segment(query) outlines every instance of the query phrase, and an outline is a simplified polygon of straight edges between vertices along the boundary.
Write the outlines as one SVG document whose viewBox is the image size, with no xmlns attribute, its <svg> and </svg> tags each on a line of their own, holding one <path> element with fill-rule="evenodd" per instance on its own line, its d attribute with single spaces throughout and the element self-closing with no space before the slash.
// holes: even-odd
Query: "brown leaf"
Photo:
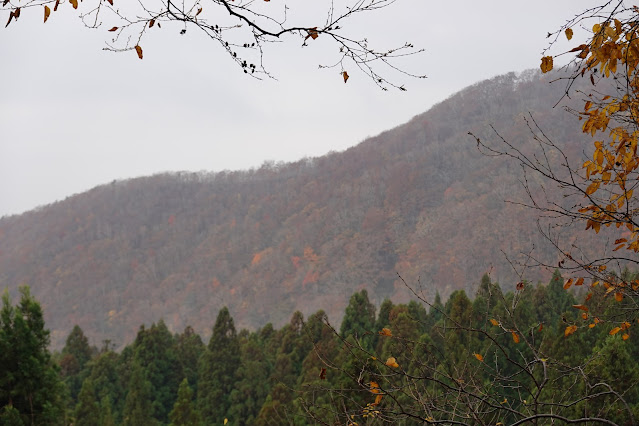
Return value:
<svg viewBox="0 0 639 426">
<path fill-rule="evenodd" d="M 565 31 L 565 34 L 568 40 L 571 40 L 573 35 L 573 30 L 571 28 L 567 28 Z"/>
<path fill-rule="evenodd" d="M 523 290 L 524 288 L 524 282 L 518 282 L 516 286 L 516 290 L 519 291 Z"/>
<path fill-rule="evenodd" d="M 568 51 L 571 52 L 582 51 L 588 47 L 586 44 L 582 44 L 578 46 Z"/>
<path fill-rule="evenodd" d="M 118 30 L 118 27 L 116 26 L 108 30 L 109 32 L 113 32 Z"/>
<path fill-rule="evenodd" d="M 317 27 L 314 27 L 307 30 L 308 35 L 305 38 L 306 41 L 308 38 L 312 38 L 313 40 L 317 38 L 319 34 L 318 35 Z"/>
<path fill-rule="evenodd" d="M 57 9 L 60 3 L 60 0 L 56 0 L 56 2 L 54 6 L 54 12 L 58 10 Z"/>
<path fill-rule="evenodd" d="M 573 305 L 572 304 L 573 308 L 578 309 L 583 311 L 588 312 L 588 307 L 584 305 Z"/>
<path fill-rule="evenodd" d="M 76 9 L 78 8 L 78 0 L 69 0 L 69 4 L 70 2 L 75 10 Z"/>
<path fill-rule="evenodd" d="M 2 7 L 5 7 L 9 2 L 9 0 L 4 0 L 2 4 Z"/>
<path fill-rule="evenodd" d="M 137 54 L 139 58 L 139 59 L 143 59 L 143 53 L 142 48 L 138 45 L 136 45 L 135 48 Z"/>
<path fill-rule="evenodd" d="M 149 22 L 149 28 L 153 27 L 155 23 L 155 19 L 151 19 Z"/>
<path fill-rule="evenodd" d="M 113 4 L 113 0 L 107 0 L 112 7 L 114 3 Z"/>
<path fill-rule="evenodd" d="M 46 4 L 44 7 L 44 22 L 45 24 L 48 18 L 49 18 L 51 11 L 51 10 Z"/>
<path fill-rule="evenodd" d="M 564 284 L 563 288 L 567 290 L 569 288 L 570 288 L 573 282 L 573 279 L 571 278 Z"/>
<path fill-rule="evenodd" d="M 349 76 L 347 72 L 345 71 L 343 71 L 342 74 L 344 81 L 345 84 L 349 78 Z"/>
<path fill-rule="evenodd" d="M 542 57 L 541 66 L 540 66 L 542 73 L 546 73 L 552 70 L 553 68 L 553 57 L 551 56 L 544 56 L 546 57 Z"/>
<path fill-rule="evenodd" d="M 615 299 L 617 302 L 621 302 L 623 299 L 623 294 L 620 292 L 616 292 L 615 295 Z"/>
<path fill-rule="evenodd" d="M 200 7 L 196 13 L 195 17 L 196 16 L 197 16 L 201 13 L 203 9 Z"/>
<path fill-rule="evenodd" d="M 325 380 L 326 378 L 326 368 L 321 368 L 321 370 L 319 376 L 320 380 Z"/>
</svg>

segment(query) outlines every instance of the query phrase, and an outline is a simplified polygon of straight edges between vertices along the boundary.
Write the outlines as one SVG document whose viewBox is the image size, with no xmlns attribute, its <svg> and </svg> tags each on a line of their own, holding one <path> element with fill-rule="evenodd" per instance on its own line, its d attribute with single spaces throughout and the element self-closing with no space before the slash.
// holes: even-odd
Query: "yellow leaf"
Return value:
<svg viewBox="0 0 639 426">
<path fill-rule="evenodd" d="M 394 357 L 389 357 L 386 362 L 385 365 L 386 365 L 393 368 L 398 368 L 399 366 L 399 365 Z"/>
<path fill-rule="evenodd" d="M 142 48 L 138 45 L 136 45 L 135 48 L 137 54 L 139 58 L 139 59 L 143 59 L 143 53 Z"/>
<path fill-rule="evenodd" d="M 612 329 L 609 333 L 610 335 L 614 335 L 618 333 L 620 330 L 621 332 L 621 327 L 616 327 Z"/>
<path fill-rule="evenodd" d="M 551 56 L 544 56 L 546 57 L 542 57 L 541 64 L 540 68 L 541 68 L 542 73 L 546 73 L 552 70 L 553 68 L 553 57 Z"/>
<path fill-rule="evenodd" d="M 78 7 L 78 0 L 69 0 L 69 1 L 72 5 L 74 9 L 77 9 Z"/>
<path fill-rule="evenodd" d="M 392 337 L 392 333 L 391 330 L 387 328 L 383 328 L 378 334 L 384 336 Z"/>
<path fill-rule="evenodd" d="M 600 183 L 599 181 L 595 181 L 590 184 L 585 191 L 587 195 L 591 195 L 599 189 Z"/>
<path fill-rule="evenodd" d="M 347 72 L 345 71 L 343 71 L 342 74 L 344 81 L 345 84 L 349 78 L 349 76 Z"/>
<path fill-rule="evenodd" d="M 573 35 L 573 30 L 571 28 L 567 28 L 565 31 L 565 34 L 568 40 L 571 40 Z"/>
<path fill-rule="evenodd" d="M 566 337 L 572 334 L 577 330 L 577 326 L 576 325 L 572 325 L 567 327 L 566 328 L 564 333 L 565 337 Z"/>
<path fill-rule="evenodd" d="M 515 343 L 519 343 L 520 342 L 520 338 L 517 333 L 513 331 L 514 332 L 511 332 L 513 340 Z"/>
<path fill-rule="evenodd" d="M 44 7 L 44 20 L 45 24 L 46 22 L 49 17 L 51 12 L 50 8 L 46 5 Z"/>
<path fill-rule="evenodd" d="M 483 362 L 483 356 L 481 354 L 475 353 L 474 354 L 475 358 L 481 362 Z"/>
<path fill-rule="evenodd" d="M 589 310 L 587 306 L 583 305 L 573 305 L 573 308 L 582 310 L 586 312 L 588 312 L 588 310 Z"/>
<path fill-rule="evenodd" d="M 498 321 L 494 319 L 490 319 L 491 324 L 494 326 L 498 326 L 499 324 L 499 322 Z"/>
<path fill-rule="evenodd" d="M 224 424 L 225 426 L 228 422 L 228 420 L 226 417 L 224 420 Z"/>
</svg>

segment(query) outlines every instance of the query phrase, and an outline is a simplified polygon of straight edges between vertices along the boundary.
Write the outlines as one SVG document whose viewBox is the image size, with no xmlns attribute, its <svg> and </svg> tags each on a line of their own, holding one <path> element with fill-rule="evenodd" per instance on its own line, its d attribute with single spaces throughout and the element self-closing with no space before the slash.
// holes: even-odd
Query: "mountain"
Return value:
<svg viewBox="0 0 639 426">
<path fill-rule="evenodd" d="M 569 151 L 578 155 L 584 144 L 577 119 L 554 106 L 564 88 L 549 84 L 550 77 L 531 71 L 520 74 L 508 74 L 470 86 L 401 126 L 371 138 L 345 151 L 287 164 L 267 163 L 255 170 L 213 173 L 173 173 L 113 182 L 24 214 L 0 219 L 0 286 L 12 289 L 25 282 L 43 305 L 54 348 L 60 348 L 75 323 L 97 342 L 110 338 L 117 346 L 131 342 L 139 325 L 163 319 L 175 333 L 190 325 L 206 336 L 220 308 L 227 305 L 239 327 L 255 328 L 271 322 L 280 327 L 296 309 L 308 314 L 324 308 L 336 325 L 351 293 L 365 287 L 377 305 L 387 296 L 403 301 L 409 294 L 398 275 L 431 298 L 437 291 L 445 298 L 456 289 L 472 290 L 485 272 L 509 289 L 519 280 L 504 253 L 513 259 L 534 249 L 551 260 L 558 257 L 537 230 L 536 213 L 503 200 L 526 197 L 518 180 L 522 171 L 514 161 L 481 155 L 469 130 L 483 138 L 494 138 L 490 124 L 506 139 L 530 147 L 531 134 L 524 121 L 528 113 L 559 142 L 566 142 Z M 542 270 L 528 271 L 528 278 L 547 278 Z"/>
</svg>

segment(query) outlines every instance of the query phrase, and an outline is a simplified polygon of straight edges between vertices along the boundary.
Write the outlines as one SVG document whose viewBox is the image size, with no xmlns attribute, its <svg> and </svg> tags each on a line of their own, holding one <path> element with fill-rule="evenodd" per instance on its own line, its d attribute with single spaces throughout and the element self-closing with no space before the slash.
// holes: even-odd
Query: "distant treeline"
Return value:
<svg viewBox="0 0 639 426">
<path fill-rule="evenodd" d="M 47 349 L 48 336 L 39 305 L 24 287 L 21 301 L 14 307 L 5 291 L 1 316 L 0 343 L 0 425 L 72 424 L 77 425 L 179 425 L 346 424 L 419 423 L 458 416 L 450 401 L 485 418 L 468 419 L 468 424 L 482 424 L 486 421 L 512 423 L 542 401 L 573 393 L 572 402 L 553 405 L 552 414 L 575 418 L 586 415 L 605 418 L 617 424 L 629 424 L 633 411 L 639 420 L 639 345 L 635 339 L 610 334 L 611 325 L 584 326 L 587 316 L 599 310 L 619 309 L 618 305 L 600 298 L 587 314 L 573 307 L 587 295 L 565 291 L 563 278 L 557 272 L 548 285 L 521 283 L 516 291 L 505 293 L 485 275 L 471 301 L 464 291 L 455 291 L 444 304 L 438 297 L 426 304 L 419 300 L 397 305 L 386 299 L 377 312 L 365 289 L 352 295 L 339 329 L 332 328 L 322 310 L 305 319 L 300 312 L 294 312 L 289 323 L 277 331 L 270 323 L 255 331 L 237 330 L 228 308 L 220 310 L 208 344 L 188 326 L 180 335 L 171 333 L 163 321 L 139 328 L 135 341 L 117 354 L 108 340 L 99 348 L 91 346 L 79 326 L 73 328 L 62 351 L 51 355 Z M 597 376 L 597 382 L 611 384 L 622 397 L 581 397 L 592 393 L 572 378 L 571 366 L 585 366 L 584 374 Z M 539 393 L 532 395 L 539 369 L 527 376 L 523 359 L 539 350 L 548 358 L 533 359 L 541 365 L 557 365 Z M 580 324 L 579 332 L 566 334 L 566 326 Z M 474 399 L 466 405 L 456 403 L 471 395 Z M 481 401 L 475 410 L 472 401 Z"/>
</svg>

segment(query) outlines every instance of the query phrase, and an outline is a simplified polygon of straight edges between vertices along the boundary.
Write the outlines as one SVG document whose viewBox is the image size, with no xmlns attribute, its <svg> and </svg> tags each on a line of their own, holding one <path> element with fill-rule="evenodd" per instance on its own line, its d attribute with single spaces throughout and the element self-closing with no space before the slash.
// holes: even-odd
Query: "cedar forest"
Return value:
<svg viewBox="0 0 639 426">
<path fill-rule="evenodd" d="M 403 304 L 386 299 L 376 308 L 365 289 L 352 294 L 337 328 L 322 309 L 306 317 L 297 310 L 279 330 L 271 324 L 237 331 L 230 309 L 220 308 L 207 344 L 190 325 L 175 335 L 163 321 L 139 328 L 133 342 L 118 351 L 107 338 L 96 348 L 78 325 L 72 329 L 61 352 L 49 352 L 50 336 L 41 306 L 27 286 L 20 287 L 20 299 L 14 306 L 8 290 L 3 295 L 0 319 L 0 423 L 4 425 L 75 425 L 344 424 L 438 424 L 507 425 L 556 423 L 634 425 L 639 419 L 639 342 L 633 332 L 639 321 L 639 276 L 634 270 L 639 244 L 639 223 L 635 220 L 638 199 L 633 196 L 639 165 L 639 8 L 610 2 L 577 15 L 551 37 L 573 38 L 573 28 L 591 26 L 590 38 L 567 52 L 553 53 L 553 42 L 541 60 L 541 73 L 551 73 L 557 55 L 572 54 L 574 59 L 557 78 L 566 83 L 566 96 L 583 95 L 583 103 L 567 107 L 582 123 L 582 132 L 596 139 L 591 147 L 568 148 L 550 137 L 532 114 L 525 120 L 530 131 L 526 148 L 497 128 L 482 134 L 470 131 L 471 143 L 486 157 L 499 157 L 522 167 L 525 198 L 518 204 L 539 215 L 539 230 L 558 254 L 557 261 L 547 261 L 533 254 L 509 261 L 519 280 L 506 291 L 486 273 L 470 293 L 456 288 L 443 301 L 439 294 L 425 293 L 418 279 L 397 277 L 393 283 L 404 287 L 413 300 Z M 330 25 L 326 27 L 280 29 L 305 34 L 305 42 L 326 35 L 339 42 L 338 28 Z M 156 19 L 176 19 L 202 26 L 195 18 L 202 9 L 177 16 L 170 4 Z M 589 235 L 587 240 L 565 239 L 554 230 L 576 224 Z M 535 283 L 526 279 L 534 265 L 555 270 L 547 283 Z M 377 80 L 375 71 L 353 56 L 361 44 L 345 45 L 343 51 L 367 74 Z M 256 42 L 277 34 L 252 25 Z M 222 31 L 216 26 L 206 26 L 214 40 Z M 580 149 L 588 159 L 572 167 Z M 268 253 L 258 252 L 251 263 L 258 265 Z M 20 8 L 13 8 L 8 23 L 20 16 Z M 127 47 L 143 57 L 139 43 Z M 304 250 L 305 258 L 318 260 L 313 251 Z M 43 2 L 46 22 L 52 10 Z M 152 27 L 156 18 L 137 23 Z M 402 88 L 382 78 L 377 83 Z M 370 223 L 384 222 L 383 217 L 371 217 Z"/>
</svg>

